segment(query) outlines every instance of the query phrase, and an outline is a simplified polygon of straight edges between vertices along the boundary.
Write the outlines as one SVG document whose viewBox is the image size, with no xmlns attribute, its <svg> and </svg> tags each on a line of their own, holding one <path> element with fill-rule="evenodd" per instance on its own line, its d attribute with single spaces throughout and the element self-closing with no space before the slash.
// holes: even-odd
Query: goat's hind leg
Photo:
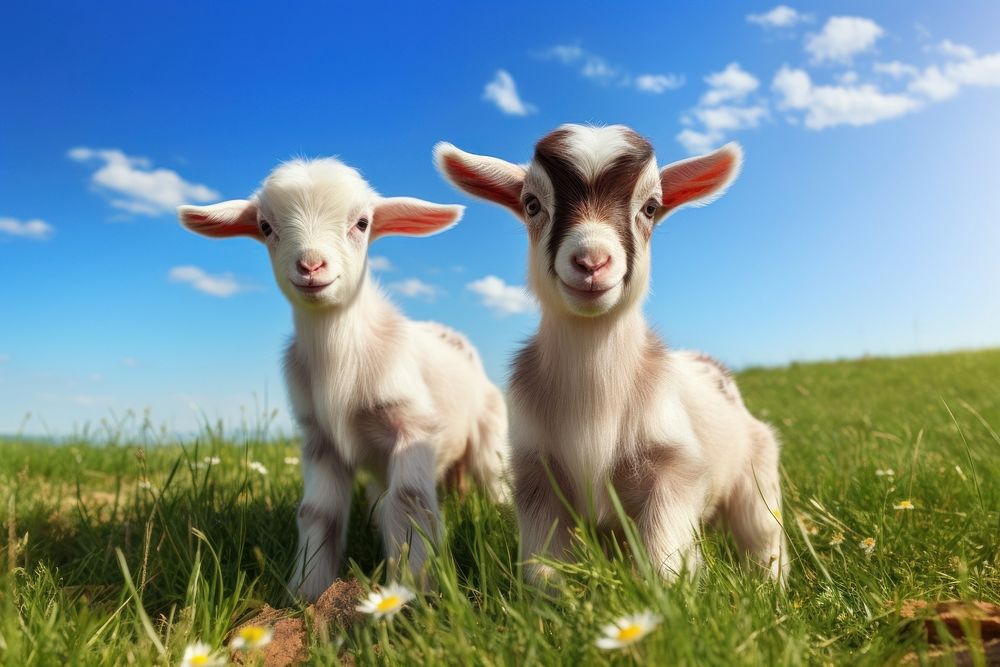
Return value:
<svg viewBox="0 0 1000 667">
<path fill-rule="evenodd" d="M 506 405 L 503 395 L 499 390 L 491 386 L 477 421 L 475 433 L 465 457 L 468 464 L 468 469 L 478 486 L 486 490 L 492 500 L 506 503 L 511 498 L 507 472 L 509 444 L 508 443 L 508 419 Z"/>
<path fill-rule="evenodd" d="M 767 425 L 757 422 L 754 426 L 751 460 L 750 464 L 732 490 L 725 509 L 726 520 L 737 542 L 767 573 L 770 578 L 784 585 L 789 569 L 788 552 L 781 514 L 782 500 L 780 487 L 779 448 L 778 440 Z"/>
</svg>

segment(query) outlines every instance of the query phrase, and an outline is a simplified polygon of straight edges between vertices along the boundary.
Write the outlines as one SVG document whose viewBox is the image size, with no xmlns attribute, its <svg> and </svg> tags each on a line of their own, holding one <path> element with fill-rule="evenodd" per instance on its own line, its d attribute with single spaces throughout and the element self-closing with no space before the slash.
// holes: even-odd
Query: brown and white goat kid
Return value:
<svg viewBox="0 0 1000 667">
<path fill-rule="evenodd" d="M 440 324 L 407 320 L 369 277 L 367 248 L 374 239 L 390 235 L 423 236 L 446 230 L 460 219 L 464 207 L 438 205 L 411 198 L 381 198 L 355 170 L 334 159 L 288 162 L 275 169 L 252 198 L 201 207 L 181 206 L 177 214 L 189 230 L 211 237 L 249 236 L 266 244 L 278 285 L 291 304 L 296 332 L 285 354 L 286 380 L 295 416 L 305 438 L 301 457 L 305 493 L 298 510 L 299 551 L 290 589 L 307 600 L 315 600 L 335 579 L 344 550 L 355 471 L 365 468 L 376 480 L 369 490 L 391 564 L 396 562 L 407 544 L 410 570 L 419 575 L 427 555 L 423 539 L 412 530 L 413 522 L 432 539 L 440 529 L 435 481 L 465 471 L 495 496 L 501 491 L 500 471 L 507 440 L 506 406 L 501 391 L 488 380 L 476 350 L 463 336 Z"/>
<path fill-rule="evenodd" d="M 739 172 L 742 153 L 736 144 L 658 169 L 651 144 L 629 128 L 565 125 L 538 141 L 532 161 L 522 166 L 491 157 L 472 155 L 443 142 L 434 149 L 439 169 L 456 187 L 509 208 L 526 226 L 529 238 L 529 282 L 541 305 L 540 330 L 515 358 L 510 387 L 512 470 L 526 576 L 533 580 L 550 576 L 551 570 L 534 560 L 535 556 L 564 557 L 570 546 L 571 515 L 559 497 L 561 493 L 573 510 L 603 529 L 614 529 L 618 521 L 606 487 L 610 481 L 658 569 L 668 577 L 696 568 L 702 558 L 696 544 L 701 524 L 718 516 L 726 521 L 739 542 L 774 579 L 783 580 L 788 568 L 784 536 L 780 523 L 779 444 L 770 428 L 750 415 L 728 371 L 704 354 L 668 350 L 646 322 L 640 305 L 648 291 L 651 264 L 650 239 L 657 222 L 684 205 L 704 205 L 722 194 Z"/>
</svg>

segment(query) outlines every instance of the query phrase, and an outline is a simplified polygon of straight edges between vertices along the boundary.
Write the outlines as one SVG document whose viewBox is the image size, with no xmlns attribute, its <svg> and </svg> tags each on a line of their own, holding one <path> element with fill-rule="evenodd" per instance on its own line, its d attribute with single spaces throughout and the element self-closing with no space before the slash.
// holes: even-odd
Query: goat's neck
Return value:
<svg viewBox="0 0 1000 667">
<path fill-rule="evenodd" d="M 609 391 L 621 392 L 634 385 L 635 378 L 644 373 L 643 364 L 648 355 L 650 332 L 640 308 L 633 308 L 619 315 L 594 318 L 568 317 L 564 315 L 543 314 L 536 341 L 541 348 L 541 359 L 550 377 L 565 383 L 576 390 L 593 390 L 599 395 Z"/>
<path fill-rule="evenodd" d="M 396 329 L 402 316 L 366 275 L 354 298 L 351 302 L 335 308 L 322 309 L 294 308 L 293 312 L 296 334 L 296 343 L 304 358 L 342 374 L 358 373 L 375 365 L 377 360 L 386 356 L 388 342 L 381 334 L 387 331 Z"/>
</svg>

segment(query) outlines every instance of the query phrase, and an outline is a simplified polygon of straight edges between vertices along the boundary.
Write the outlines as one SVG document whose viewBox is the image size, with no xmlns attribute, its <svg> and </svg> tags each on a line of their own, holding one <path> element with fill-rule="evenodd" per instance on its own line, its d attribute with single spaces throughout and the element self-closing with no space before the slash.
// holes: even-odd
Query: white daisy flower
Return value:
<svg viewBox="0 0 1000 667">
<path fill-rule="evenodd" d="M 266 467 L 261 463 L 257 461 L 252 461 L 248 463 L 248 468 L 262 475 L 267 475 L 268 471 Z"/>
<path fill-rule="evenodd" d="M 893 468 L 888 468 L 886 469 L 877 469 L 875 472 L 876 476 L 881 477 L 887 477 L 892 478 L 895 474 Z"/>
<path fill-rule="evenodd" d="M 907 499 L 901 501 L 897 504 L 893 505 L 894 510 L 911 510 L 915 509 L 915 506 L 911 500 Z"/>
<path fill-rule="evenodd" d="M 284 457 L 284 464 L 292 466 L 300 464 L 300 459 L 294 456 Z"/>
<path fill-rule="evenodd" d="M 240 629 L 229 645 L 235 650 L 254 650 L 262 648 L 271 642 L 273 635 L 272 629 L 268 627 L 253 625 L 249 625 Z"/>
<path fill-rule="evenodd" d="M 208 466 L 218 465 L 221 464 L 221 458 L 217 456 L 207 456 L 203 458 L 203 462 Z"/>
<path fill-rule="evenodd" d="M 213 651 L 210 645 L 200 642 L 196 642 L 186 647 L 180 667 L 223 667 L 226 663 L 226 658 L 217 652 Z"/>
<path fill-rule="evenodd" d="M 152 484 L 148 480 L 144 479 L 140 479 L 138 482 L 138 488 L 146 490 L 152 490 Z"/>
<path fill-rule="evenodd" d="M 394 583 L 381 588 L 377 591 L 372 591 L 364 601 L 356 607 L 357 611 L 373 615 L 377 618 L 390 618 L 398 612 L 409 602 L 415 598 L 414 592 L 399 584 Z"/>
<path fill-rule="evenodd" d="M 641 613 L 623 617 L 601 628 L 603 635 L 595 641 L 596 646 L 605 650 L 620 649 L 636 643 L 651 632 L 662 622 L 662 618 L 647 609 Z"/>
<path fill-rule="evenodd" d="M 867 537 L 861 541 L 859 545 L 866 555 L 871 555 L 874 551 L 876 547 L 876 540 L 872 537 Z"/>
</svg>

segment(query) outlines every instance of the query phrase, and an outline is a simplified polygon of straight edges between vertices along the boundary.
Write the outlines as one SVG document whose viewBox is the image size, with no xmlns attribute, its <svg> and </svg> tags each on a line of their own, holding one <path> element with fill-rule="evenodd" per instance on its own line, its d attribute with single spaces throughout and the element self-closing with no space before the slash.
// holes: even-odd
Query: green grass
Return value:
<svg viewBox="0 0 1000 667">
<path fill-rule="evenodd" d="M 510 508 L 492 506 L 479 497 L 443 499 L 448 536 L 432 567 L 439 587 L 389 624 L 368 619 L 339 637 L 313 638 L 313 661 L 330 665 L 350 653 L 357 664 L 583 665 L 588 664 L 886 664 L 928 648 L 921 627 L 900 619 L 898 605 L 906 598 L 1000 600 L 1000 350 L 901 359 L 879 359 L 748 370 L 738 378 L 750 407 L 782 433 L 785 504 L 783 515 L 793 554 L 791 582 L 784 592 L 762 581 L 744 564 L 727 536 L 709 530 L 702 544 L 707 564 L 696 581 L 667 584 L 648 574 L 641 558 L 605 556 L 587 531 L 580 531 L 577 562 L 561 566 L 564 576 L 551 596 L 524 586 L 518 576 L 516 528 Z M 300 490 L 298 467 L 283 461 L 297 452 L 295 441 L 263 441 L 250 432 L 234 441 L 208 429 L 200 440 L 185 445 L 151 442 L 163 437 L 143 436 L 145 444 L 73 442 L 58 446 L 0 441 L 0 519 L 15 532 L 17 545 L 4 544 L 0 563 L 17 550 L 0 583 L 0 661 L 7 665 L 176 664 L 187 643 L 199 639 L 221 646 L 230 631 L 266 603 L 285 605 L 284 586 L 295 545 L 295 508 Z M 663 615 L 663 625 L 630 650 L 608 655 L 592 644 L 602 625 L 618 615 L 646 608 Z M 380 573 L 379 551 L 360 492 L 354 506 L 348 552 L 351 572 L 366 585 Z M 875 552 L 865 556 L 858 543 L 867 536 L 876 539 Z M 264 477 L 246 467 L 248 461 L 261 461 L 270 472 Z M 893 503 L 912 498 L 915 511 L 893 511 Z M 219 465 L 202 466 L 205 456 L 220 456 Z M 845 538 L 838 547 L 829 544 L 838 532 Z M 892 468 L 895 476 L 876 476 L 876 471 Z"/>
</svg>

